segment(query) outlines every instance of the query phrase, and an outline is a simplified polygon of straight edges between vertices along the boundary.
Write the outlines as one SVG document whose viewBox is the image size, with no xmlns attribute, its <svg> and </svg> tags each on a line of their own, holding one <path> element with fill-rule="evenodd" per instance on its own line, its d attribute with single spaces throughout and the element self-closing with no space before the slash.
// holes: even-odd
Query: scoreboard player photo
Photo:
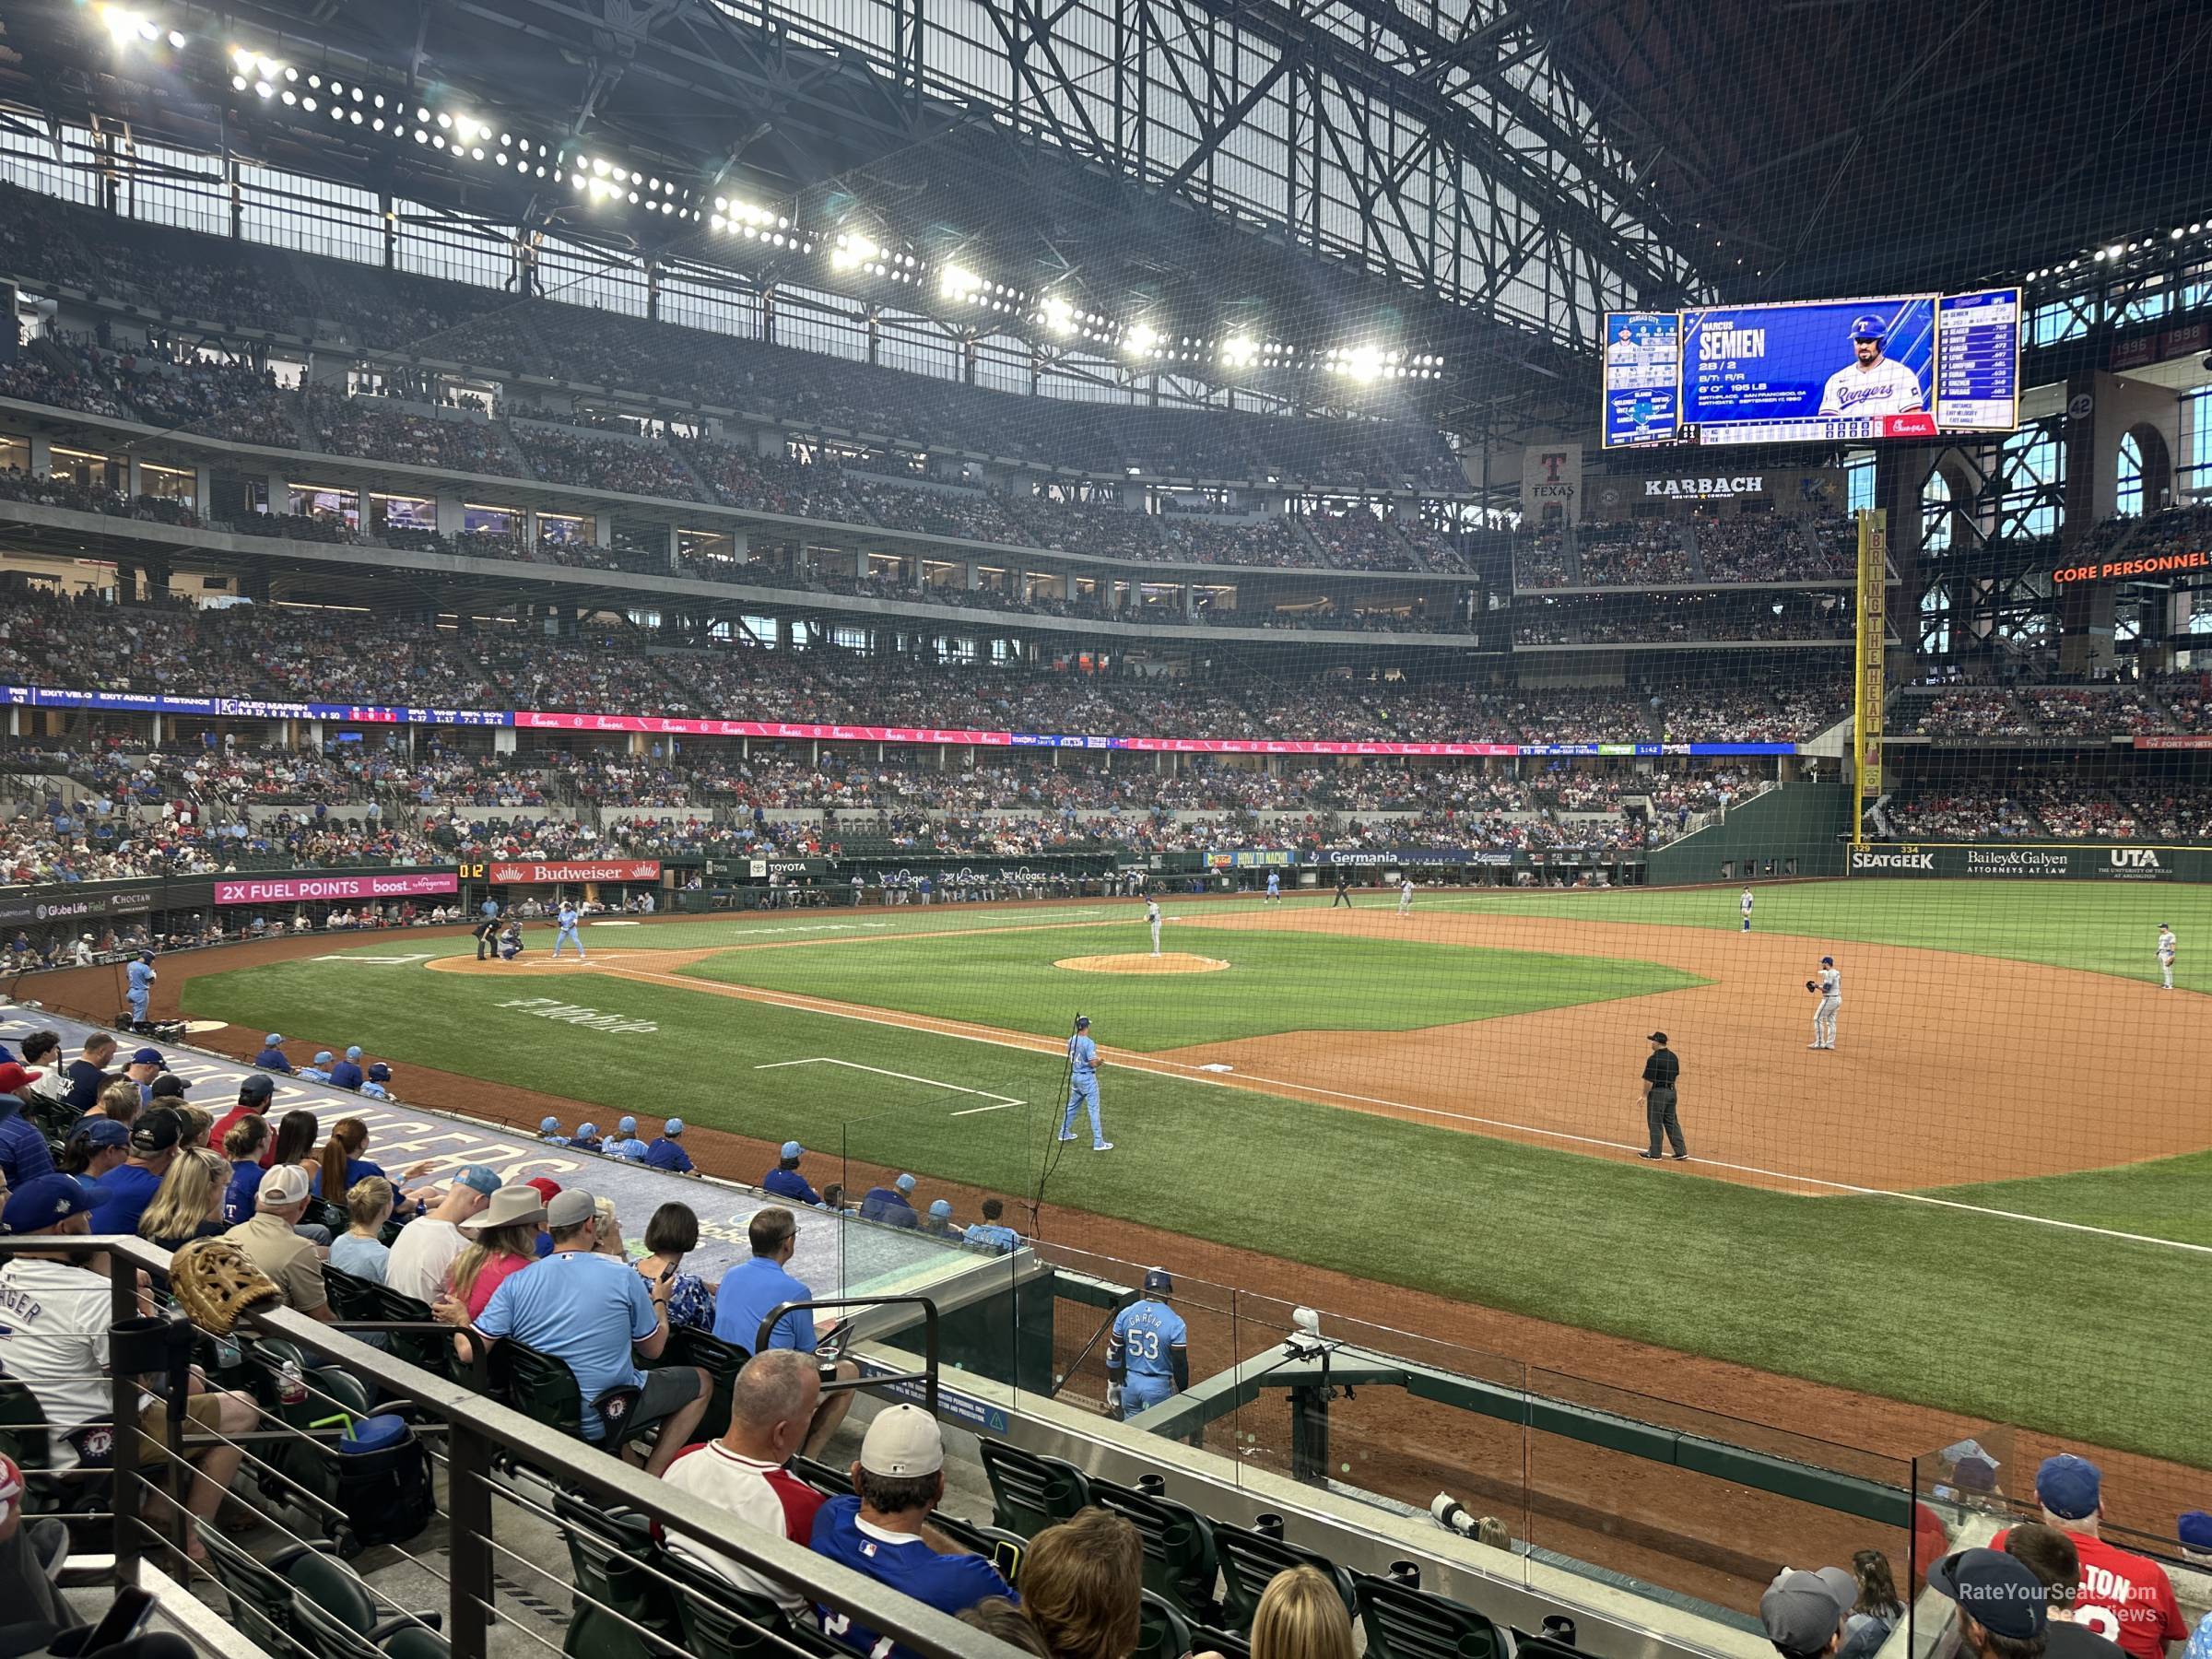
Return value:
<svg viewBox="0 0 2212 1659">
<path fill-rule="evenodd" d="M 1926 406 L 1925 390 L 1919 374 L 1912 369 L 1884 355 L 1889 328 L 1882 317 L 1869 312 L 1853 320 L 1849 337 L 1854 359 L 1828 378 L 1818 413 L 1824 416 L 1870 417 L 1900 415 L 1920 411 Z"/>
</svg>

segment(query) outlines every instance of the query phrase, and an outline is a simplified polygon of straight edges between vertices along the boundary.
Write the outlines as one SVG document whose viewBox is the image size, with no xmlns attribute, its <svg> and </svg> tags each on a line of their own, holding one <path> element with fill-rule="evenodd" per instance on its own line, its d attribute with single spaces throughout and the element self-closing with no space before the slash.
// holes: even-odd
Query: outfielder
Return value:
<svg viewBox="0 0 2212 1659">
<path fill-rule="evenodd" d="M 1837 1018 L 1841 1004 L 1841 978 L 1832 957 L 1823 956 L 1816 980 L 1806 981 L 1806 991 L 1817 993 L 1819 998 L 1814 1018 L 1815 1040 L 1807 1048 L 1815 1050 L 1832 1050 L 1836 1047 Z"/>
<path fill-rule="evenodd" d="M 564 942 L 575 945 L 577 958 L 580 961 L 586 960 L 578 928 L 579 915 L 572 904 L 564 898 L 560 900 L 556 918 L 558 932 L 555 945 L 552 951 L 552 959 L 559 960 L 561 946 Z"/>
<path fill-rule="evenodd" d="M 151 985 L 158 977 L 153 967 L 154 956 L 151 951 L 142 952 L 129 966 L 127 971 L 128 986 L 126 997 L 134 1025 L 144 1026 L 147 1020 Z M 2168 983 L 2171 989 L 2171 970 L 2169 966 Z M 2171 934 L 2164 937 L 2171 942 Z M 2165 959 L 2171 963 L 2171 954 Z"/>
<path fill-rule="evenodd" d="M 1855 361 L 1829 377 L 1818 413 L 1824 415 L 1886 416 L 1921 410 L 1925 398 L 1919 376 L 1909 367 L 1883 356 L 1888 325 L 1878 316 L 1867 313 L 1855 319 L 1851 329 Z"/>
<path fill-rule="evenodd" d="M 1093 1150 L 1101 1152 L 1112 1149 L 1112 1144 L 1103 1138 L 1097 1076 L 1097 1049 L 1088 1032 L 1091 1019 L 1086 1015 L 1077 1015 L 1066 1049 L 1070 1068 L 1070 1088 L 1059 1140 L 1065 1143 L 1077 1139 L 1074 1129 L 1078 1102 L 1087 1105 L 1093 1138 Z"/>
<path fill-rule="evenodd" d="M 1125 1420 L 1188 1388 L 1187 1325 L 1167 1300 L 1174 1293 L 1171 1277 L 1162 1269 L 1151 1268 L 1144 1275 L 1142 1298 L 1124 1308 L 1115 1317 L 1106 1354 L 1108 1379 L 1108 1410 Z"/>
<path fill-rule="evenodd" d="M 1146 913 L 1151 939 L 1151 954 L 1155 959 L 1160 956 L 1160 935 L 1161 915 L 1155 899 L 1147 897 L 1146 900 Z"/>
<path fill-rule="evenodd" d="M 1751 930 L 1755 897 L 1751 888 L 1747 886 L 1742 891 L 1739 901 L 1739 907 L 1741 917 L 1741 931 L 1747 935 Z"/>
<path fill-rule="evenodd" d="M 2173 988 L 2173 970 L 2176 954 L 2176 937 L 2169 924 L 2161 923 L 2158 935 L 2157 957 L 2161 971 L 2162 989 L 2170 991 Z"/>
<path fill-rule="evenodd" d="M 1280 901 L 1280 877 L 1279 872 L 1270 869 L 1266 875 L 1265 901 L 1272 903 Z"/>
<path fill-rule="evenodd" d="M 1409 915 L 1412 908 L 1415 889 L 1414 884 L 1409 876 L 1402 876 L 1396 914 L 1401 917 Z"/>
</svg>

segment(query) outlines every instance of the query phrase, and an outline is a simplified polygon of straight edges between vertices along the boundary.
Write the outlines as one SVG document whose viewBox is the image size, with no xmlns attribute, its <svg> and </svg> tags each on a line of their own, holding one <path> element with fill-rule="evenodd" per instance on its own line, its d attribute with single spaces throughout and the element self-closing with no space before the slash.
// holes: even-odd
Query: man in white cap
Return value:
<svg viewBox="0 0 2212 1659">
<path fill-rule="evenodd" d="M 1858 1588 L 1853 1575 L 1841 1568 L 1828 1567 L 1810 1571 L 1784 1568 L 1761 1595 L 1760 1615 L 1768 1639 L 1783 1659 L 1816 1659 L 1837 1651 L 1847 1616 L 1857 1601 Z"/>
<path fill-rule="evenodd" d="M 665 1366 L 641 1373 L 632 1360 L 632 1350 L 648 1360 L 659 1358 L 669 1338 L 667 1302 L 673 1281 L 665 1276 L 650 1285 L 621 1257 L 600 1253 L 598 1201 L 581 1188 L 568 1187 L 548 1202 L 545 1213 L 553 1253 L 502 1281 L 474 1324 L 487 1337 L 507 1336 L 561 1359 L 574 1375 L 584 1407 L 582 1425 L 585 1440 L 595 1442 L 606 1438 L 606 1423 L 594 1404 L 611 1388 L 629 1387 L 642 1390 L 630 1416 L 633 1431 L 659 1423 L 661 1431 L 644 1465 L 648 1473 L 661 1476 L 685 1447 L 712 1397 L 710 1379 L 696 1366 Z"/>
<path fill-rule="evenodd" d="M 990 1562 L 962 1550 L 926 1522 L 944 1494 L 944 1447 L 938 1424 L 925 1410 L 903 1402 L 881 1411 L 868 1428 L 858 1460 L 851 1468 L 854 1494 L 832 1498 L 821 1507 L 814 1525 L 811 1547 L 818 1553 L 949 1615 L 994 1596 L 1014 1599 L 1014 1592 Z M 823 1632 L 876 1659 L 918 1659 L 912 1650 L 891 1643 L 887 1651 L 874 1632 L 855 1625 L 848 1614 L 831 1608 L 824 1613 Z"/>
<path fill-rule="evenodd" d="M 315 1247 L 294 1230 L 303 1215 L 310 1196 L 310 1176 L 301 1165 L 280 1165 L 267 1171 L 258 1186 L 256 1214 L 231 1228 L 226 1237 L 280 1288 L 286 1306 L 326 1324 L 335 1319 L 328 1304 L 322 1263 Z"/>
</svg>

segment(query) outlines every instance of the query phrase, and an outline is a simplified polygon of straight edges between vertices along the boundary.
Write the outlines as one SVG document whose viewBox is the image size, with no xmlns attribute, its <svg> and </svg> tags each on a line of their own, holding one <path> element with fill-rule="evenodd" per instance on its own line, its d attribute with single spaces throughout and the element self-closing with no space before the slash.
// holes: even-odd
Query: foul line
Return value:
<svg viewBox="0 0 2212 1659">
<path fill-rule="evenodd" d="M 951 1112 L 950 1116 L 971 1115 L 979 1112 L 998 1111 L 1023 1104 L 1020 1100 L 995 1093 L 827 1056 L 818 1056 L 783 1062 L 758 1064 L 753 1069 L 772 1069 L 817 1064 L 829 1064 L 950 1090 L 988 1100 L 994 1104 Z"/>
<path fill-rule="evenodd" d="M 1246 1073 L 1230 1077 L 1196 1075 L 1194 1064 L 1152 1058 L 1114 1058 L 1101 1053 L 1102 1065 L 1167 1076 L 1207 1087 L 1234 1088 L 1258 1085 L 1385 1108 L 1394 1111 L 1504 1129 L 1519 1134 L 1623 1151 L 1635 1151 L 1634 1144 L 1473 1114 L 1468 1114 Z M 1909 1191 L 1866 1186 L 1723 1160 L 1691 1159 L 1688 1162 L 1854 1195 L 1887 1198 L 2212 1257 L 2212 1246 L 1965 1203 Z M 1057 1053 L 1059 1045 L 1051 1039 L 1018 1040 L 980 1030 L 955 1029 L 819 1002 L 787 999 L 784 994 L 721 982 L 723 991 L 774 1006 L 1030 1053 Z M 618 969 L 618 975 L 662 981 L 693 990 L 718 983 L 643 970 Z"/>
</svg>

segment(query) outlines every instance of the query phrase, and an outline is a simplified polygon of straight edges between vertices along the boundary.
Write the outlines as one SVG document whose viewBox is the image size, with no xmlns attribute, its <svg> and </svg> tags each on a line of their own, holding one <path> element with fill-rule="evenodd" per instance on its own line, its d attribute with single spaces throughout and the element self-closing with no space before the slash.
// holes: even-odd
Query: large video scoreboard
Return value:
<svg viewBox="0 0 2212 1659">
<path fill-rule="evenodd" d="M 2021 307 L 2019 289 L 1961 294 L 1690 309 L 1677 312 L 1607 312 L 1603 433 L 1604 446 L 1851 441 L 2014 429 L 2018 424 Z"/>
</svg>

